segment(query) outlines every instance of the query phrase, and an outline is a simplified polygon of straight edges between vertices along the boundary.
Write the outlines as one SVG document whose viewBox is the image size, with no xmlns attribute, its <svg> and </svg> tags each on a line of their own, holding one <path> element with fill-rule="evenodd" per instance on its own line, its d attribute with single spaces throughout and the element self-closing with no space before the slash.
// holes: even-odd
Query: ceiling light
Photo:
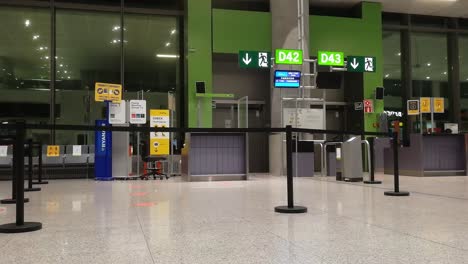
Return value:
<svg viewBox="0 0 468 264">
<path fill-rule="evenodd" d="M 66 78 L 71 79 L 71 77 L 69 76 Z"/>
<path fill-rule="evenodd" d="M 401 52 L 399 52 L 398 51 L 397 56 L 401 56 Z"/>
<path fill-rule="evenodd" d="M 444 75 L 447 75 L 447 72 L 443 72 Z"/>
<path fill-rule="evenodd" d="M 164 45 L 167 47 L 168 47 L 172 44 L 169 42 L 168 42 Z"/>
<path fill-rule="evenodd" d="M 429 68 L 431 65 L 431 63 L 430 62 L 426 64 Z"/>
<path fill-rule="evenodd" d="M 43 58 L 48 59 L 49 59 L 49 56 L 46 56 Z"/>
<path fill-rule="evenodd" d="M 65 75 L 67 72 L 65 69 L 64 71 Z"/>
<path fill-rule="evenodd" d="M 428 80 L 431 78 L 428 76 L 425 78 Z"/>
<path fill-rule="evenodd" d="M 171 31 L 171 35 L 174 35 L 176 33 L 176 29 L 174 29 Z"/>
<path fill-rule="evenodd" d="M 156 57 L 161 58 L 178 58 L 179 56 L 180 55 L 168 54 L 157 54 Z"/>
<path fill-rule="evenodd" d="M 55 59 L 58 59 L 58 56 L 55 56 Z M 63 57 L 62 58 L 63 60 Z"/>
<path fill-rule="evenodd" d="M 114 26 L 112 30 L 113 31 L 118 31 L 120 28 L 120 26 Z"/>
<path fill-rule="evenodd" d="M 385 78 L 389 78 L 390 76 L 390 74 L 386 74 L 385 77 Z"/>
<path fill-rule="evenodd" d="M 25 20 L 24 24 L 25 24 L 26 27 L 29 27 L 31 23 L 29 19 Z"/>
<path fill-rule="evenodd" d="M 37 40 L 39 37 L 39 35 L 34 35 L 33 38 L 33 40 Z"/>
<path fill-rule="evenodd" d="M 44 50 L 44 47 L 39 47 L 39 50 Z"/>
<path fill-rule="evenodd" d="M 58 65 L 61 67 L 63 67 L 63 64 Z"/>
</svg>

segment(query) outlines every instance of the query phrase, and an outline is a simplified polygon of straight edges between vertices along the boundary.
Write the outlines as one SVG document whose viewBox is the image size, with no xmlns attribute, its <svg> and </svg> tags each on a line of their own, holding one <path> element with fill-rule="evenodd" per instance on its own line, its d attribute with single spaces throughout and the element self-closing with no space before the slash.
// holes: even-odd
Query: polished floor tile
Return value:
<svg viewBox="0 0 468 264">
<path fill-rule="evenodd" d="M 275 213 L 273 207 L 286 204 L 286 178 L 258 175 L 245 182 L 208 182 L 188 183 L 176 178 L 166 181 L 131 181 L 97 182 L 90 180 L 53 180 L 40 192 L 26 193 L 32 202 L 25 204 L 25 220 L 43 222 L 44 228 L 40 231 L 21 234 L 0 234 L 0 263 L 181 263 L 193 264 L 220 263 L 298 263 L 468 263 L 468 177 L 435 177 L 427 178 L 401 177 L 401 188 L 412 192 L 410 197 L 389 197 L 382 194 L 393 187 L 393 178 L 389 175 L 377 175 L 385 182 L 381 185 L 336 182 L 333 178 L 296 178 L 294 183 L 295 203 L 308 207 L 308 214 L 288 215 Z M 0 224 L 15 221 L 15 205 L 0 205 Z M 9 197 L 10 182 L 0 182 L 0 198 Z"/>
</svg>

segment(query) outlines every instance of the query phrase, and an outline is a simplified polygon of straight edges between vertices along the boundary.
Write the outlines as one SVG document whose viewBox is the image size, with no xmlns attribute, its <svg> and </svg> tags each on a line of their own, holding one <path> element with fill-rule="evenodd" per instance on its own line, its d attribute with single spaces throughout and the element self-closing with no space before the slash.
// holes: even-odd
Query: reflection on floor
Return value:
<svg viewBox="0 0 468 264">
<path fill-rule="evenodd" d="M 193 183 L 180 182 L 177 178 L 166 181 L 135 181 L 95 182 L 91 180 L 53 180 L 39 192 L 26 194 L 32 201 L 26 205 L 26 220 L 41 221 L 44 225 L 43 230 L 31 233 L 8 235 L 0 234 L 0 263 L 130 263 L 134 264 L 155 263 L 350 263 L 468 263 L 468 177 L 447 177 L 427 178 L 401 177 L 401 189 L 411 191 L 410 197 L 388 197 L 383 195 L 384 189 L 392 187 L 392 176 L 378 176 L 385 184 L 378 186 L 334 182 L 333 178 L 300 178 L 295 181 L 295 203 L 309 207 L 309 213 L 300 215 L 282 215 L 273 212 L 274 206 L 286 204 L 285 178 L 258 175 L 248 182 L 227 182 Z M 0 205 L 0 224 L 14 221 L 14 205 Z M 0 182 L 0 199 L 9 196 L 11 182 Z"/>
</svg>

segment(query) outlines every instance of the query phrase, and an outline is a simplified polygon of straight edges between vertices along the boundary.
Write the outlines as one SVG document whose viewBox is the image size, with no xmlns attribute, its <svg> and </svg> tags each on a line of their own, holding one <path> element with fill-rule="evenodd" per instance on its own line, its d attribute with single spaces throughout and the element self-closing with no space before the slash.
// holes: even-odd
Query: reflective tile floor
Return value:
<svg viewBox="0 0 468 264">
<path fill-rule="evenodd" d="M 185 183 L 176 178 L 166 181 L 131 181 L 97 182 L 90 180 L 55 180 L 44 186 L 42 192 L 26 193 L 32 201 L 25 206 L 26 220 L 43 222 L 43 230 L 21 234 L 0 234 L 0 263 L 48 263 L 130 263 L 134 264 L 157 263 L 338 263 L 468 263 L 468 177 L 449 177 L 427 178 L 401 177 L 401 189 L 411 191 L 410 197 L 387 197 L 382 193 L 392 185 L 392 176 L 378 175 L 385 183 L 379 186 L 336 182 L 331 178 L 301 178 L 294 180 L 296 203 L 308 207 L 309 213 L 298 215 L 274 214 L 273 207 L 286 204 L 286 178 L 258 175 L 246 182 Z M 15 210 L 13 205 L 0 205 L 0 224 L 14 221 Z M 9 197 L 10 182 L 0 182 L 0 198 Z"/>
</svg>

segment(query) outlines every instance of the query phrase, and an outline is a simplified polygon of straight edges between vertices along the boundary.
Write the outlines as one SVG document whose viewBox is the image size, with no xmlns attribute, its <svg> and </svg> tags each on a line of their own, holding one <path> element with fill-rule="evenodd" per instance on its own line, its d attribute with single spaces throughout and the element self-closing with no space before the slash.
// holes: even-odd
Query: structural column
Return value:
<svg viewBox="0 0 468 264">
<path fill-rule="evenodd" d="M 301 49 L 299 37 L 303 31 L 304 43 L 303 58 L 309 58 L 309 1 L 305 0 L 300 0 L 302 6 L 304 23 L 304 28 L 298 27 L 299 17 L 299 7 L 296 0 L 285 1 L 283 0 L 270 0 L 270 7 L 272 22 L 272 50 L 273 54 L 276 49 Z M 281 97 L 298 97 L 300 94 L 298 89 L 274 89 L 273 78 L 275 69 L 299 70 L 303 72 L 310 72 L 310 67 L 307 63 L 302 66 L 292 66 L 276 65 L 272 70 L 271 77 L 271 127 L 282 127 L 281 118 L 282 115 L 281 110 Z M 281 135 L 270 135 L 270 173 L 277 175 L 284 174 L 284 168 L 281 148 Z M 293 107 L 295 103 L 290 103 L 293 104 L 285 107 Z"/>
</svg>

